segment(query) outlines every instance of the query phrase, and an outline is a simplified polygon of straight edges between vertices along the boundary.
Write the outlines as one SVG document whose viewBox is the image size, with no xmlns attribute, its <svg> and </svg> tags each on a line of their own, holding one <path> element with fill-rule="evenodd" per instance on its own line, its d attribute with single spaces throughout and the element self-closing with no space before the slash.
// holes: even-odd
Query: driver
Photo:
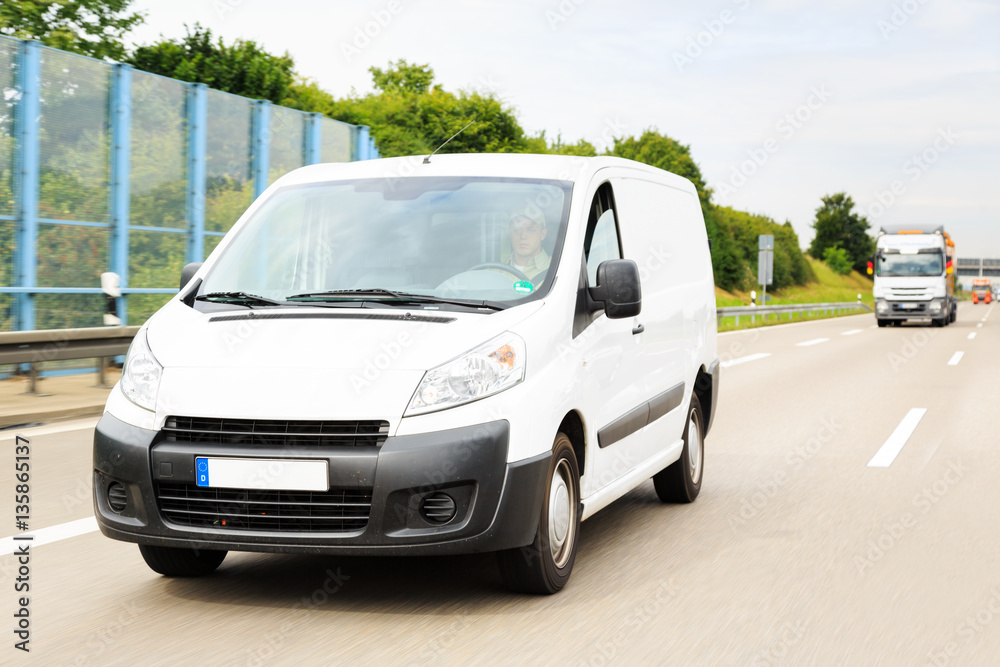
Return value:
<svg viewBox="0 0 1000 667">
<path fill-rule="evenodd" d="M 541 245 L 547 234 L 546 224 L 544 214 L 536 208 L 515 212 L 510 221 L 510 236 L 512 252 L 507 263 L 523 273 L 532 280 L 539 276 L 543 277 L 550 264 L 550 257 Z"/>
</svg>

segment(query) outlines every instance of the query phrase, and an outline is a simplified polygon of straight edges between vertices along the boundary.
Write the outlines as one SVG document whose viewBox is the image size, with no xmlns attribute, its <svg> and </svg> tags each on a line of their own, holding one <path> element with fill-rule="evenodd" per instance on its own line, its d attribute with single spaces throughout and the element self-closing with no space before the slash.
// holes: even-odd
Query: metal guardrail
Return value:
<svg viewBox="0 0 1000 667">
<path fill-rule="evenodd" d="M 795 313 L 804 313 L 808 314 L 822 312 L 829 314 L 830 312 L 860 310 L 866 312 L 873 312 L 872 308 L 861 302 L 818 303 L 814 304 L 797 304 L 766 306 L 748 306 L 717 308 L 717 318 L 728 317 L 735 317 L 737 326 L 739 326 L 739 317 L 750 316 L 752 324 L 758 316 L 777 315 L 779 321 L 782 314 L 788 314 L 790 320 Z"/>
<path fill-rule="evenodd" d="M 29 364 L 30 393 L 37 393 L 38 366 L 40 362 L 92 358 L 98 359 L 98 385 L 105 386 L 104 373 L 108 358 L 126 353 L 140 326 L 119 326 L 115 327 L 104 327 L 32 331 L 0 332 L 0 365 L 15 364 Z"/>
</svg>

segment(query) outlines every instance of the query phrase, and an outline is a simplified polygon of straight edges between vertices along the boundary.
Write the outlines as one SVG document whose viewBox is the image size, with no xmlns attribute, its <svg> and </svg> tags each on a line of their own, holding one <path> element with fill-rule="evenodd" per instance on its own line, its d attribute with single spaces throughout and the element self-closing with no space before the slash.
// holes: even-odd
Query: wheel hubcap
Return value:
<svg viewBox="0 0 1000 667">
<path fill-rule="evenodd" d="M 688 449 L 690 469 L 690 477 L 693 483 L 697 484 L 700 480 L 702 469 L 702 441 L 697 420 L 693 411 L 689 420 L 688 432 Z"/>
<path fill-rule="evenodd" d="M 568 559 L 574 537 L 575 493 L 569 482 L 570 477 L 569 468 L 565 460 L 561 460 L 554 472 L 550 488 L 548 507 L 548 532 L 550 552 L 557 567 L 562 567 Z"/>
</svg>

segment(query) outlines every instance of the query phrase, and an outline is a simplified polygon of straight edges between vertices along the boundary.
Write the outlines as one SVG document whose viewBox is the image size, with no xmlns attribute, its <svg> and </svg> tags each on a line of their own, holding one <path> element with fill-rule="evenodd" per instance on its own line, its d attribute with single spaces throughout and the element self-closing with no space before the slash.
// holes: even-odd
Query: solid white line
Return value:
<svg viewBox="0 0 1000 667">
<path fill-rule="evenodd" d="M 859 329 L 855 329 L 853 330 L 846 331 L 841 333 L 841 335 L 845 336 L 849 336 L 858 334 L 863 332 L 863 330 Z"/>
<path fill-rule="evenodd" d="M 968 339 L 971 340 L 975 339 L 977 334 L 976 332 L 973 332 L 969 334 Z"/>
<path fill-rule="evenodd" d="M 3 538 L 0 542 L 0 555 L 16 553 L 19 545 L 28 545 L 32 548 L 93 532 L 99 529 L 95 518 L 92 516 L 87 518 L 69 522 L 33 531 L 27 531 L 18 535 L 20 537 L 32 536 L 33 540 L 15 540 L 14 536 Z"/>
<path fill-rule="evenodd" d="M 725 368 L 749 362 L 765 358 L 772 355 L 769 353 L 758 353 L 722 362 L 720 365 Z"/>
<path fill-rule="evenodd" d="M 868 467 L 875 467 L 886 468 L 891 465 L 917 427 L 920 421 L 928 410 L 924 408 L 915 408 L 910 410 L 889 438 L 867 464 Z"/>
<path fill-rule="evenodd" d="M 949 361 L 948 364 L 950 366 L 957 366 L 963 357 L 965 353 L 961 351 L 955 353 Z"/>
<path fill-rule="evenodd" d="M 801 347 L 806 347 L 815 345 L 827 342 L 831 339 L 828 338 L 819 338 L 815 339 L 795 344 Z"/>
<path fill-rule="evenodd" d="M 71 422 L 27 428 L 14 428 L 0 432 L 0 441 L 9 440 L 14 440 L 18 435 L 25 437 L 32 438 L 38 436 L 57 434 L 79 430 L 91 430 L 95 428 L 99 420 L 98 418 L 89 418 L 85 421 L 76 420 Z"/>
</svg>

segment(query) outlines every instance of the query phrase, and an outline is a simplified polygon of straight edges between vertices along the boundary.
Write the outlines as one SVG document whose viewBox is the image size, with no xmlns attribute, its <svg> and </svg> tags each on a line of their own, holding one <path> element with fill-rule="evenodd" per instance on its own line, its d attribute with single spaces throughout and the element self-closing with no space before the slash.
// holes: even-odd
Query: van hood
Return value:
<svg viewBox="0 0 1000 667">
<path fill-rule="evenodd" d="M 174 299 L 151 318 L 146 328 L 149 347 L 164 369 L 157 402 L 157 419 L 172 415 L 275 419 L 387 419 L 394 430 L 425 371 L 452 359 L 511 328 L 543 307 L 543 300 L 488 314 L 416 309 L 359 309 L 296 307 L 202 313 Z"/>
<path fill-rule="evenodd" d="M 164 367 L 235 368 L 314 368 L 324 370 L 352 370 L 376 365 L 383 369 L 426 371 L 457 356 L 514 326 L 540 309 L 545 301 L 536 301 L 504 310 L 488 313 L 392 308 L 318 308 L 303 306 L 202 313 L 173 299 L 150 320 L 147 327 L 147 338 L 152 352 Z"/>
</svg>

